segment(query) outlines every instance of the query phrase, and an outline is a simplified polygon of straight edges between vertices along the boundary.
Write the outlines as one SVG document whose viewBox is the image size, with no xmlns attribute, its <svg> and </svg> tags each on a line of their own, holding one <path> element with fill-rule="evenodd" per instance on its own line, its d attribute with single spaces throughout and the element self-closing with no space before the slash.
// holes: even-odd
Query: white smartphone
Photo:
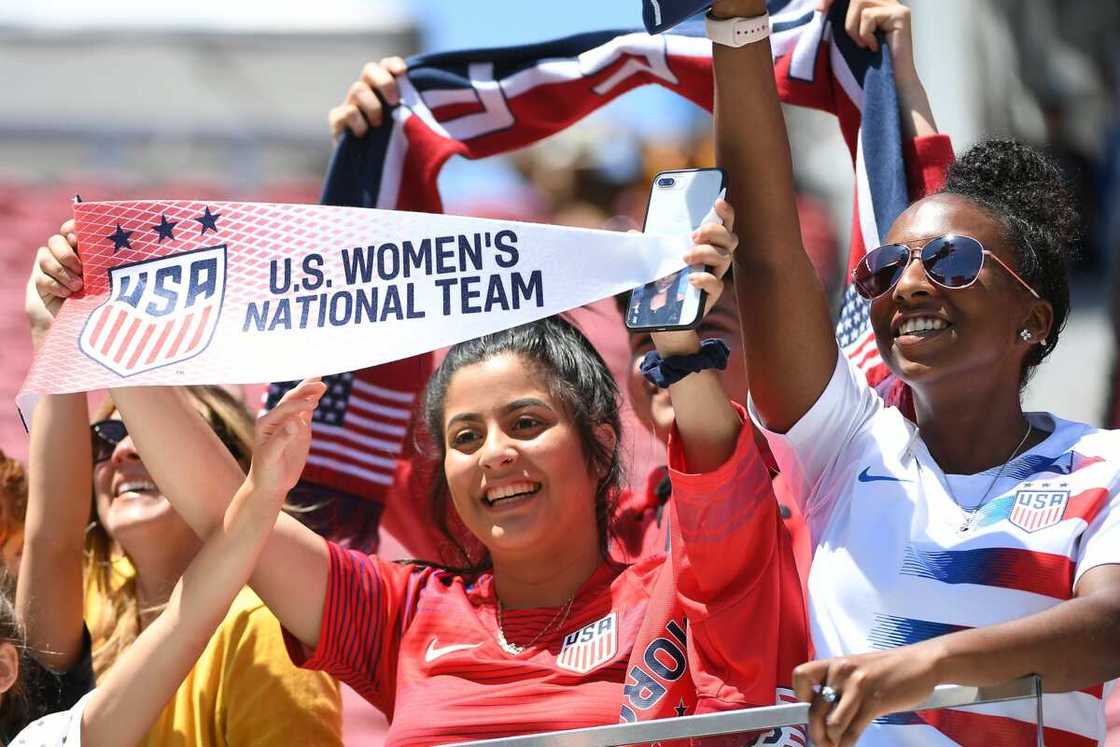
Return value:
<svg viewBox="0 0 1120 747">
<path fill-rule="evenodd" d="M 644 233 L 688 234 L 695 230 L 712 210 L 713 204 L 725 186 L 725 171 L 716 168 L 662 171 L 653 178 L 643 229 Z M 694 266 L 631 290 L 625 321 L 627 328 L 634 331 L 657 331 L 693 329 L 702 318 L 706 294 L 690 285 L 687 279 L 692 272 L 705 270 L 703 266 Z"/>
</svg>

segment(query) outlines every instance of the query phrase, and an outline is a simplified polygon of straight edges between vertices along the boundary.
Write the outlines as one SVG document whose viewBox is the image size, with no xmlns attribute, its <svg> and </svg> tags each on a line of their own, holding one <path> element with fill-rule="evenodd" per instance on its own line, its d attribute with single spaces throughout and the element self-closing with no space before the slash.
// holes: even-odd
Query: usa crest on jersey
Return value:
<svg viewBox="0 0 1120 747">
<path fill-rule="evenodd" d="M 1028 532 L 1035 532 L 1057 524 L 1063 519 L 1070 494 L 1068 490 L 1044 489 L 1023 489 L 1016 492 L 1015 502 L 1008 519 L 1012 524 Z"/>
<path fill-rule="evenodd" d="M 566 635 L 557 658 L 557 666 L 581 674 L 586 673 L 612 659 L 617 653 L 618 645 L 617 614 L 613 611 L 606 616 Z"/>
<path fill-rule="evenodd" d="M 110 288 L 107 300 L 90 314 L 79 338 L 79 348 L 83 353 L 120 376 L 125 377 L 185 360 L 202 352 L 210 343 L 219 318 L 225 289 L 226 246 L 221 245 L 113 267 L 109 271 Z"/>
</svg>

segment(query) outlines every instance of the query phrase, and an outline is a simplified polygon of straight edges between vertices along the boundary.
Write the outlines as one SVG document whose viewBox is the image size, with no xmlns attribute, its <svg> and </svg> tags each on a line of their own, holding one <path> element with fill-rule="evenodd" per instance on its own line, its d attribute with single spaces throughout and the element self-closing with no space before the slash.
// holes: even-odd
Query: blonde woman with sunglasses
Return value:
<svg viewBox="0 0 1120 747">
<path fill-rule="evenodd" d="M 276 489 L 241 493 L 233 498 L 222 518 L 182 573 L 161 612 L 116 660 L 112 669 L 100 679 L 98 687 L 85 694 L 70 708 L 33 721 L 13 739 L 12 747 L 112 747 L 152 742 L 152 726 L 166 710 L 165 706 L 192 672 L 244 585 L 277 519 L 286 493 L 299 475 L 276 467 L 289 459 L 305 460 L 310 440 L 310 415 L 305 411 L 259 421 L 249 478 Z M 162 734 L 161 744 L 235 744 L 247 739 L 258 745 L 263 739 L 246 733 L 216 735 L 222 722 L 233 716 L 224 711 L 206 715 L 214 721 L 209 734 L 180 731 Z M 56 418 L 59 413 L 50 411 L 36 419 L 36 424 L 46 426 L 48 418 Z M 303 743 L 297 728 L 290 743 Z M 117 448 L 109 448 L 107 453 L 106 458 L 111 459 Z M 269 695 L 266 689 L 256 696 Z"/>
<path fill-rule="evenodd" d="M 951 166 L 944 189 L 909 206 L 852 274 L 855 285 L 867 299 L 878 355 L 913 391 L 915 422 L 885 404 L 838 348 L 826 301 L 799 240 L 788 144 L 773 80 L 770 45 L 763 40 L 735 47 L 714 45 L 718 152 L 744 232 L 734 270 L 750 376 L 752 412 L 800 501 L 816 547 L 808 583 L 811 634 L 817 658 L 794 671 L 798 696 L 812 702 L 810 734 L 817 745 L 977 745 L 1034 743 L 1034 703 L 1020 702 L 926 714 L 884 715 L 916 706 L 939 684 L 992 685 L 1034 673 L 1043 677 L 1046 745 L 1093 745 L 1104 739 L 1103 697 L 1120 667 L 1120 511 L 1114 510 L 1120 483 L 1120 437 L 1046 412 L 1023 412 L 1020 392 L 1031 371 L 1053 350 L 1070 307 L 1066 260 L 1072 249 L 1077 216 L 1058 169 L 1039 152 L 1009 141 L 981 143 Z M 872 50 L 885 38 L 892 54 L 901 102 L 918 83 L 909 54 L 909 11 L 887 0 L 852 0 L 841 20 Z M 757 18 L 767 10 L 762 0 L 718 0 L 712 10 L 716 18 Z M 899 113 L 909 136 L 935 132 L 925 98 Z"/>
<path fill-rule="evenodd" d="M 204 542 L 172 506 L 140 457 L 112 399 L 106 398 L 90 417 L 85 393 L 45 396 L 36 409 L 29 447 L 29 491 L 24 550 L 17 593 L 17 609 L 27 628 L 29 651 L 45 667 L 68 678 L 90 660 L 99 684 L 105 681 L 173 598 L 173 591 Z M 141 744 L 160 745 L 180 740 L 185 744 L 338 744 L 341 740 L 339 683 L 327 675 L 299 671 L 289 661 L 277 620 L 249 588 L 240 588 L 214 635 L 207 635 L 196 665 L 167 698 Z M 244 405 L 220 387 L 191 387 L 185 399 L 236 462 L 248 470 L 253 446 L 253 420 Z M 49 257 L 53 267 L 74 267 L 64 280 L 80 287 L 82 270 L 73 245 L 73 221 L 67 221 L 39 252 L 36 269 Z M 42 339 L 63 299 L 37 287 L 33 272 L 26 303 L 34 344 Z"/>
</svg>

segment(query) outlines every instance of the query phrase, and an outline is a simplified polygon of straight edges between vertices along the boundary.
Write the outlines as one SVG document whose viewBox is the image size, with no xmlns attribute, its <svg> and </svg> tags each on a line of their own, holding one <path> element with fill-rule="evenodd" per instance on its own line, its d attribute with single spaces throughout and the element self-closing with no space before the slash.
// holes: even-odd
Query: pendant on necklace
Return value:
<svg viewBox="0 0 1120 747">
<path fill-rule="evenodd" d="M 515 644 L 512 644 L 507 641 L 501 631 L 498 631 L 497 640 L 500 648 L 508 654 L 513 656 L 517 656 L 524 652 L 524 648 Z"/>
</svg>

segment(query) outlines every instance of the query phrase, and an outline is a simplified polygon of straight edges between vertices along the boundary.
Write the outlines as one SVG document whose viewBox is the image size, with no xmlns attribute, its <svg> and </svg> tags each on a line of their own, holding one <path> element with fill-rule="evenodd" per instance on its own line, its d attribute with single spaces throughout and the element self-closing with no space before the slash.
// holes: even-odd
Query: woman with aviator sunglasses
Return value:
<svg viewBox="0 0 1120 747">
<path fill-rule="evenodd" d="M 1020 390 L 1031 370 L 1053 349 L 1070 307 L 1065 261 L 1071 251 L 1077 218 L 1057 168 L 1039 153 L 1013 142 L 983 142 L 952 165 L 943 191 L 914 203 L 886 230 L 884 247 L 871 251 L 852 273 L 857 290 L 867 298 L 876 347 L 867 346 L 860 358 L 881 360 L 913 390 L 915 422 L 885 404 L 838 347 L 824 296 L 800 245 L 786 133 L 774 86 L 768 41 L 714 47 L 717 143 L 736 213 L 748 227 L 735 258 L 735 275 L 750 376 L 752 415 L 764 430 L 782 471 L 796 488 L 816 548 L 808 582 L 811 635 L 818 660 L 799 666 L 794 675 L 798 696 L 811 703 L 810 737 L 819 745 L 1033 744 L 1035 708 L 1030 702 L 880 717 L 915 707 L 940 683 L 986 686 L 1034 673 L 1043 677 L 1046 744 L 1091 745 L 1104 739 L 1102 685 L 1120 674 L 1120 560 L 1120 437 L 1046 413 L 1023 413 Z M 900 91 L 916 84 L 916 72 L 898 46 L 909 17 L 885 12 L 886 1 L 853 0 L 837 22 L 859 29 L 864 45 L 876 51 L 885 34 Z M 711 14 L 718 18 L 755 18 L 766 12 L 763 0 L 717 0 Z M 935 132 L 928 106 L 899 112 L 908 136 Z"/>
<path fill-rule="evenodd" d="M 915 247 L 905 243 L 884 245 L 867 253 L 851 271 L 851 280 L 858 293 L 866 299 L 873 301 L 891 292 L 907 270 L 911 260 L 920 259 L 922 270 L 928 280 L 945 289 L 956 290 L 968 288 L 975 282 L 989 257 L 1036 299 L 1040 299 L 1039 295 L 1027 282 L 996 254 L 984 248 L 979 241 L 969 236 L 947 234 L 926 239 L 920 239 Z"/>
<path fill-rule="evenodd" d="M 118 444 L 129 435 L 124 421 L 117 419 L 104 419 L 92 423 L 90 427 L 92 458 L 95 465 L 110 459 Z M 237 436 L 232 433 L 219 412 L 209 408 L 208 421 L 218 438 L 240 464 L 248 457 L 242 436 Z M 196 397 L 200 398 L 204 406 L 227 399 L 218 394 L 218 388 L 200 387 L 191 391 Z M 229 400 L 227 405 L 233 409 L 242 409 L 241 405 Z"/>
</svg>

